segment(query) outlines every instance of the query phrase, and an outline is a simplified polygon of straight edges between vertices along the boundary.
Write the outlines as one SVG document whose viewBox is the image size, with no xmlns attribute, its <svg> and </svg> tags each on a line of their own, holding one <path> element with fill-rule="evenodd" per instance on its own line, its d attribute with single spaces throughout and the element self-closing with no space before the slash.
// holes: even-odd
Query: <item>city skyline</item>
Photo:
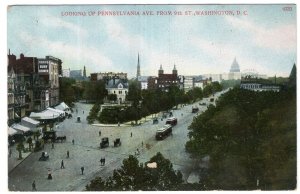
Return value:
<svg viewBox="0 0 300 194">
<path fill-rule="evenodd" d="M 111 5 L 65 6 L 39 6 L 39 10 L 34 6 L 13 6 L 8 9 L 8 32 L 7 43 L 11 52 L 19 57 L 20 53 L 30 56 L 39 58 L 49 55 L 60 58 L 63 62 L 63 69 L 81 69 L 86 65 L 87 75 L 94 72 L 127 72 L 129 77 L 135 77 L 139 52 L 141 75 L 156 75 L 161 63 L 165 72 L 171 72 L 175 63 L 180 75 L 187 75 L 217 73 L 228 73 L 235 56 L 239 64 L 241 71 L 248 69 L 254 69 L 260 73 L 270 76 L 288 76 L 293 65 L 296 61 L 296 6 L 289 5 L 294 10 L 290 12 L 281 10 L 285 5 L 158 5 Z M 236 15 L 184 15 L 187 10 L 193 14 L 202 11 L 221 10 L 226 11 L 231 10 Z M 92 12 L 103 14 L 105 10 L 120 14 L 124 11 L 128 11 L 126 15 L 110 16 L 106 15 L 88 16 Z M 172 16 L 156 14 L 160 11 L 172 11 Z M 174 15 L 175 11 L 184 14 L 180 16 Z M 143 16 L 143 12 L 150 14 L 151 10 L 153 15 Z M 129 15 L 128 12 L 140 13 L 138 15 Z M 244 14 L 237 16 L 235 11 L 239 11 Z"/>
</svg>

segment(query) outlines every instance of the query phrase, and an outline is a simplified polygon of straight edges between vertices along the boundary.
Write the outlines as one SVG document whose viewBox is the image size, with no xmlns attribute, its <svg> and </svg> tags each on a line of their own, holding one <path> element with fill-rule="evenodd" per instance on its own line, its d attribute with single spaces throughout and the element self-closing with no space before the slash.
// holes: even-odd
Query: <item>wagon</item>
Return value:
<svg viewBox="0 0 300 194">
<path fill-rule="evenodd" d="M 48 156 L 47 152 L 42 152 L 42 154 L 40 158 L 39 157 L 39 161 L 45 161 L 49 159 L 49 154 Z"/>
<path fill-rule="evenodd" d="M 116 138 L 114 141 L 114 147 L 122 146 L 121 145 L 121 143 L 120 138 Z"/>
<path fill-rule="evenodd" d="M 105 148 L 109 146 L 109 141 L 108 137 L 104 137 L 104 139 L 103 137 L 100 143 L 100 148 L 102 148 L 100 149 Z"/>
</svg>

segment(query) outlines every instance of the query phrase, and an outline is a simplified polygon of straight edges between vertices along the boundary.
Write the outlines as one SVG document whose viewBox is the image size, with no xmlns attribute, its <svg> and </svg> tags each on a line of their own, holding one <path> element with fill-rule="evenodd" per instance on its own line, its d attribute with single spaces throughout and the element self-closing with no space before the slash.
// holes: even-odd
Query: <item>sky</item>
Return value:
<svg viewBox="0 0 300 194">
<path fill-rule="evenodd" d="M 242 72 L 254 69 L 258 73 L 270 76 L 288 76 L 296 59 L 296 47 L 297 43 L 296 30 L 296 5 L 276 5 L 78 5 L 34 6 L 12 6 L 7 9 L 7 41 L 8 49 L 19 58 L 20 53 L 29 56 L 41 58 L 50 55 L 59 58 L 63 61 L 63 69 L 79 70 L 86 66 L 87 74 L 98 72 L 127 72 L 129 77 L 136 76 L 137 58 L 139 52 L 141 71 L 142 75 L 156 75 L 161 64 L 166 73 L 171 73 L 175 63 L 179 75 L 198 75 L 211 73 L 216 74 L 228 72 L 235 56 Z M 98 15 L 102 11 L 119 11 L 126 15 L 108 16 Z M 230 14 L 206 15 L 197 15 L 197 13 L 205 13 L 205 11 L 217 11 Z M 159 15 L 159 11 L 170 11 L 171 15 Z M 140 15 L 129 15 L 127 11 L 138 13 Z"/>
</svg>

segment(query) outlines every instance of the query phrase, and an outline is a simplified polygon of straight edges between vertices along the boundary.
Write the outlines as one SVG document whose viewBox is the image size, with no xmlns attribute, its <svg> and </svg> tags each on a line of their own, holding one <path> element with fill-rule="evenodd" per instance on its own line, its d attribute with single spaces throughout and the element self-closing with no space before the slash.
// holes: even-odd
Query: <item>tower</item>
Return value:
<svg viewBox="0 0 300 194">
<path fill-rule="evenodd" d="M 174 69 L 173 67 L 172 74 L 173 74 L 177 75 L 177 71 L 175 63 L 174 65 Z"/>
<path fill-rule="evenodd" d="M 162 70 L 162 65 L 160 65 L 160 70 L 159 68 L 158 73 L 159 75 L 164 73 L 163 68 Z"/>
<path fill-rule="evenodd" d="M 137 68 L 137 72 L 136 77 L 139 78 L 137 77 L 141 76 L 140 69 L 140 63 L 139 54 L 138 52 L 138 57 Z"/>
<path fill-rule="evenodd" d="M 84 65 L 83 75 L 84 79 L 86 76 L 86 69 Z"/>
</svg>

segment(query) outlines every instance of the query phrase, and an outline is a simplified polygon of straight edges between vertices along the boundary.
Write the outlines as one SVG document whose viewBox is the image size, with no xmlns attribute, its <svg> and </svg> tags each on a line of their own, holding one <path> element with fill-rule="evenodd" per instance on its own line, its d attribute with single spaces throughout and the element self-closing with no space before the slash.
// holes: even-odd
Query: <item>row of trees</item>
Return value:
<svg viewBox="0 0 300 194">
<path fill-rule="evenodd" d="M 205 156 L 210 156 L 210 162 L 208 174 L 201 180 L 202 184 L 208 189 L 222 189 L 239 190 L 243 189 L 247 190 L 252 189 L 295 189 L 296 185 L 296 88 L 290 89 L 279 92 L 256 92 L 234 88 L 220 98 L 216 106 L 209 106 L 207 111 L 196 118 L 189 127 L 190 130 L 189 135 L 190 139 L 186 144 L 186 150 L 191 153 L 194 157 L 200 159 Z"/>
<path fill-rule="evenodd" d="M 90 182 L 90 184 L 86 185 L 86 190 L 89 191 L 154 191 L 163 191 L 186 190 L 202 190 L 198 183 L 197 185 L 183 183 L 182 175 L 180 171 L 174 171 L 172 164 L 168 159 L 164 158 L 160 152 L 155 155 L 149 161 L 144 164 L 140 163 L 137 158 L 131 155 L 126 159 L 123 160 L 123 164 L 120 168 L 113 171 L 113 175 L 105 179 L 100 178 L 102 177 L 97 177 Z M 149 163 L 153 163 L 154 162 L 156 163 L 156 167 L 150 168 L 146 165 Z"/>
<path fill-rule="evenodd" d="M 222 88 L 220 84 L 216 82 L 209 85 L 205 87 L 203 92 L 201 88 L 195 88 L 191 90 L 186 93 L 177 86 L 175 85 L 169 87 L 167 92 L 160 89 L 156 89 L 140 90 L 139 83 L 135 81 L 131 81 L 129 84 L 129 89 L 128 94 L 126 100 L 132 102 L 130 107 L 120 107 L 116 106 L 102 111 L 98 119 L 102 123 L 114 123 L 130 121 L 134 121 L 136 122 L 142 118 L 150 114 L 155 114 L 161 111 L 166 111 L 171 109 L 179 104 L 184 104 L 194 102 L 197 100 L 201 100 L 204 96 L 208 96 L 213 93 L 221 90 Z"/>
</svg>

